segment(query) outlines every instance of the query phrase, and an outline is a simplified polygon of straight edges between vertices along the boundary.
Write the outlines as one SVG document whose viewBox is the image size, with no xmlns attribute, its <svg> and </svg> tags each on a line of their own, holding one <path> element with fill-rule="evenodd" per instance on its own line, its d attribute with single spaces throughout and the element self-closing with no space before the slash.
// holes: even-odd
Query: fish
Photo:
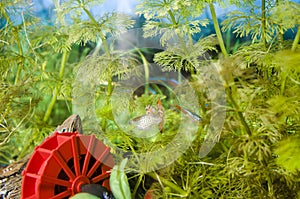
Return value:
<svg viewBox="0 0 300 199">
<path fill-rule="evenodd" d="M 175 105 L 176 109 L 177 109 L 193 120 L 197 122 L 201 121 L 202 119 L 200 116 L 193 112 L 178 105 Z"/>
<path fill-rule="evenodd" d="M 157 125 L 158 125 L 160 132 L 162 132 L 164 120 L 164 109 L 162 105 L 160 98 L 157 103 L 157 105 L 158 109 L 156 110 L 153 106 L 149 105 L 146 106 L 146 112 L 144 115 L 140 116 L 137 117 L 129 121 L 129 125 L 130 124 L 134 125 L 137 129 L 142 130 L 149 130 L 152 126 Z"/>
</svg>

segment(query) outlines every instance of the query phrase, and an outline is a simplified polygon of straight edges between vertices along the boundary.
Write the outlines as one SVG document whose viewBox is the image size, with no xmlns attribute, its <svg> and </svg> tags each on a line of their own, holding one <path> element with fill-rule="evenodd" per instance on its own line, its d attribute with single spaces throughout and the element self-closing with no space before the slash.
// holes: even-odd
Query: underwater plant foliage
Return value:
<svg viewBox="0 0 300 199">
<path fill-rule="evenodd" d="M 131 115 L 124 115 L 125 120 L 144 114 L 147 104 L 157 108 L 157 101 L 161 98 L 164 109 L 164 122 L 163 131 L 155 137 L 139 138 L 125 132 L 114 117 L 112 99 L 113 92 L 119 80 L 125 80 L 130 75 L 141 76 L 138 69 L 141 65 L 148 69 L 151 61 L 159 66 L 162 71 L 174 71 L 188 74 L 187 78 L 198 99 L 200 122 L 193 123 L 197 133 L 192 135 L 186 134 L 179 138 L 184 142 L 191 143 L 176 160 L 162 168 L 149 172 L 147 167 L 164 164 L 165 159 L 159 156 L 146 163 L 137 157 L 135 169 L 126 169 L 122 164 L 122 171 L 127 173 L 132 198 L 142 198 L 149 189 L 153 198 L 300 198 L 300 192 L 300 134 L 300 20 L 300 4 L 295 2 L 262 0 L 259 7 L 252 1 L 242 1 L 248 5 L 249 10 L 231 12 L 223 22 L 219 23 L 216 16 L 214 5 L 243 7 L 239 1 L 218 1 L 140 0 L 136 8 L 136 14 L 146 20 L 141 27 L 144 31 L 143 38 L 156 37 L 165 50 L 160 52 L 154 52 L 152 60 L 146 59 L 150 53 L 145 49 L 137 49 L 120 51 L 112 46 L 109 39 L 135 27 L 135 22 L 129 15 L 113 12 L 97 15 L 90 12 L 90 7 L 103 3 L 95 0 L 83 1 L 83 0 L 55 2 L 55 21 L 53 25 L 46 24 L 32 13 L 32 7 L 27 1 L 15 0 L 0 2 L 0 97 L 2 104 L 0 108 L 0 166 L 8 165 L 11 161 L 19 159 L 30 153 L 66 118 L 72 113 L 74 92 L 78 89 L 74 83 L 79 66 L 83 65 L 89 70 L 101 75 L 83 77 L 95 81 L 93 97 L 95 97 L 94 104 L 85 104 L 80 106 L 96 106 L 95 113 L 101 133 L 89 129 L 91 125 L 87 120 L 82 120 L 85 134 L 95 134 L 100 139 L 106 137 L 115 157 L 120 158 L 115 149 L 127 150 L 134 156 L 141 153 L 147 153 L 166 148 L 170 140 L 174 139 L 181 124 L 182 114 L 171 107 L 179 100 L 167 86 L 162 87 L 146 82 L 144 90 L 132 97 L 128 104 Z M 200 158 L 198 153 L 207 135 L 213 113 L 213 105 L 209 90 L 201 77 L 205 67 L 212 64 L 218 65 L 218 72 L 226 97 L 224 123 L 216 139 L 214 148 L 204 157 Z M 195 39 L 208 24 L 213 24 L 216 34 Z M 208 7 L 213 20 L 198 18 Z M 284 34 L 290 30 L 294 31 L 294 39 L 285 39 Z M 121 96 L 118 101 L 119 107 L 128 106 Z M 176 38 L 176 44 L 167 43 L 171 38 Z M 115 176 L 115 180 L 127 180 L 122 172 L 122 179 Z M 128 182 L 118 182 L 127 186 Z"/>
</svg>

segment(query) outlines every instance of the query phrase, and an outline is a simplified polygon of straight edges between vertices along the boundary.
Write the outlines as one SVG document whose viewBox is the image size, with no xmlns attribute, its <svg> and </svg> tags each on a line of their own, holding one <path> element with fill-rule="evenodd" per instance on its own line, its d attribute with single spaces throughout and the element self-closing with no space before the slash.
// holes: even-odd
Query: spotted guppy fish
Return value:
<svg viewBox="0 0 300 199">
<path fill-rule="evenodd" d="M 159 130 L 162 131 L 163 127 L 164 117 L 164 110 L 162 105 L 161 100 L 158 100 L 157 105 L 158 109 L 156 110 L 153 106 L 147 105 L 146 108 L 146 114 L 141 116 L 139 116 L 129 121 L 129 125 L 130 124 L 134 125 L 137 129 L 142 130 L 146 130 L 150 129 L 153 125 L 157 125 L 159 126 Z"/>
</svg>

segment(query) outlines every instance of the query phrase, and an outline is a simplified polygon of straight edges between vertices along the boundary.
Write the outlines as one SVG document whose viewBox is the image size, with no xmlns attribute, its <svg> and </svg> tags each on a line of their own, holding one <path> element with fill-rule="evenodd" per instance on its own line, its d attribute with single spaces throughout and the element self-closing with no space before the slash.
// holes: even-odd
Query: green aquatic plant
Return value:
<svg viewBox="0 0 300 199">
<path fill-rule="evenodd" d="M 3 129 L 3 135 L 2 146 L 9 145 L 16 150 L 9 156 L 3 156 L 1 162 L 6 162 L 21 152 L 21 156 L 29 152 L 32 148 L 43 140 L 71 111 L 72 107 L 72 98 L 71 94 L 74 77 L 74 68 L 90 51 L 91 42 L 97 42 L 101 41 L 103 43 L 106 60 L 110 58 L 111 51 L 106 43 L 108 34 L 113 35 L 121 32 L 127 28 L 132 26 L 132 21 L 125 15 L 117 13 L 107 13 L 103 16 L 94 16 L 90 13 L 89 8 L 93 2 L 79 1 L 66 1 L 61 4 L 55 2 L 57 18 L 54 25 L 50 26 L 42 22 L 31 13 L 31 4 L 21 1 L 6 1 L 0 4 L 1 8 L 1 20 L 3 25 L 1 29 L 1 82 L 3 82 L 1 92 L 1 99 L 5 105 L 1 113 L 1 122 Z M 112 79 L 113 75 L 112 70 L 107 70 L 106 79 L 109 83 L 107 88 L 108 96 L 112 89 Z M 80 19 L 83 14 L 88 17 L 85 20 Z M 21 16 L 21 19 L 15 16 Z M 25 143 L 17 143 L 21 141 Z"/>
<path fill-rule="evenodd" d="M 204 198 L 219 197 L 245 197 L 252 198 L 273 197 L 297 197 L 297 191 L 292 191 L 288 194 L 282 190 L 298 190 L 294 187 L 298 173 L 291 173 L 275 163 L 276 159 L 274 149 L 276 144 L 286 135 L 295 131 L 285 132 L 281 130 L 290 125 L 297 129 L 299 100 L 288 94 L 285 89 L 292 90 L 296 93 L 299 88 L 298 79 L 299 52 L 293 53 L 288 49 L 296 50 L 298 41 L 297 33 L 292 46 L 288 41 L 273 41 L 287 30 L 296 27 L 299 23 L 291 15 L 292 21 L 288 24 L 282 24 L 282 16 L 288 17 L 288 15 L 277 16 L 276 12 L 283 6 L 287 6 L 297 12 L 298 5 L 291 2 L 277 2 L 275 7 L 269 2 L 263 1 L 261 6 L 257 7 L 249 0 L 248 4 L 252 6 L 250 14 L 239 11 L 239 15 L 230 15 L 224 22 L 223 30 L 234 29 L 234 33 L 242 37 L 251 35 L 252 44 L 241 45 L 228 59 L 222 48 L 223 41 L 213 14 L 214 25 L 217 33 L 218 41 L 225 59 L 221 60 L 222 67 L 220 73 L 223 79 L 227 97 L 227 115 L 221 136 L 220 141 L 212 152 L 203 160 L 199 160 L 194 152 L 185 153 L 177 162 L 181 162 L 186 154 L 188 160 L 184 161 L 169 173 L 167 178 L 174 179 L 178 183 L 187 177 L 186 183 L 179 184 L 187 190 L 191 190 L 189 197 L 200 197 Z M 203 48 L 192 47 L 187 41 L 185 45 L 190 47 L 184 49 L 182 44 L 178 46 L 169 47 L 165 51 L 155 55 L 155 61 L 169 70 L 185 70 L 195 73 L 195 69 L 201 73 L 201 64 L 198 58 L 207 50 L 212 49 L 214 45 L 198 45 Z M 176 5 L 176 1 L 162 1 L 154 5 L 149 1 L 144 1 L 141 6 L 147 5 L 147 10 L 143 13 L 149 21 L 145 26 L 145 30 L 151 27 L 150 23 L 156 23 L 156 32 L 161 29 L 165 32 L 174 30 L 172 26 L 168 26 L 170 19 L 167 14 L 175 10 L 171 5 Z M 175 196 L 175 193 L 158 185 L 155 189 L 161 189 L 157 194 L 162 195 Z M 163 6 L 167 20 L 162 20 L 157 6 Z M 214 175 L 209 182 L 206 175 L 210 169 L 214 169 Z M 201 135 L 191 150 L 199 149 L 201 141 Z M 208 167 L 200 173 L 201 167 L 193 168 L 197 163 Z M 148 17 L 148 11 L 152 9 L 158 14 Z M 211 12 L 215 13 L 212 4 L 208 2 Z M 177 171 L 187 172 L 179 177 Z M 190 173 L 198 174 L 189 180 Z M 280 181 L 282 185 L 277 181 L 281 178 L 285 180 Z M 207 125 L 204 119 L 202 126 Z M 162 43 L 166 39 L 162 36 Z M 238 175 L 232 175 L 231 168 L 233 172 Z M 287 49 L 280 52 L 278 49 Z M 261 13 L 254 10 L 260 9 Z M 200 93 L 204 90 L 196 90 Z"/>
<path fill-rule="evenodd" d="M 117 165 L 112 180 L 122 186 L 112 188 L 115 194 L 129 197 L 142 198 L 149 188 L 154 198 L 296 198 L 300 196 L 299 175 L 300 90 L 299 61 L 299 4 L 294 2 L 262 0 L 258 7 L 253 1 L 244 1 L 250 10 L 231 12 L 223 23 L 219 23 L 216 17 L 215 5 L 227 6 L 231 3 L 238 7 L 243 6 L 239 2 L 203 1 L 194 0 L 182 1 L 176 0 L 142 1 L 138 4 L 136 13 L 145 17 L 145 22 L 142 26 L 145 32 L 144 37 L 158 37 L 165 50 L 158 52 L 136 48 L 122 51 L 114 48 L 114 42 L 109 39 L 132 27 L 134 22 L 129 16 L 114 12 L 99 15 L 92 13 L 90 8 L 103 1 L 55 1 L 56 23 L 50 27 L 32 14 L 30 4 L 16 0 L 0 2 L 1 27 L 0 32 L 0 97 L 2 104 L 0 108 L 0 164 L 6 164 L 29 153 L 71 113 L 75 92 L 81 89 L 80 85 L 73 85 L 75 74 L 82 66 L 89 75 L 83 78 L 92 83 L 93 96 L 92 104 L 83 104 L 87 107 L 96 106 L 95 115 L 103 133 L 94 132 L 88 121 L 83 120 L 83 127 L 87 129 L 86 133 L 96 133 L 98 137 L 111 146 L 112 152 L 117 160 L 123 159 L 127 154 L 120 154 L 119 150 L 128 152 L 134 161 L 128 161 L 127 169 L 123 164 Z M 112 94 L 119 82 L 130 76 L 140 76 L 137 70 L 139 65 L 144 69 L 145 85 L 141 86 L 143 92 L 134 94 L 127 104 L 126 99 L 120 97 L 115 100 L 119 108 L 129 109 L 128 115 L 120 115 L 128 120 L 145 114 L 146 105 L 156 106 L 159 98 L 162 102 L 164 113 L 164 124 L 162 132 L 150 138 L 143 138 L 135 136 L 121 126 L 116 119 L 113 111 Z M 179 71 L 176 84 L 182 85 L 181 72 L 187 73 L 188 81 L 199 100 L 199 110 L 194 111 L 201 116 L 201 122 L 193 122 L 185 115 L 174 108 L 178 101 L 171 88 L 166 83 L 160 86 L 150 82 L 150 67 L 152 62 L 156 63 L 163 71 Z M 211 124 L 215 107 L 227 109 L 224 124 L 213 143 L 215 145 L 206 157 L 200 158 L 199 153 Z M 226 96 L 226 103 L 218 106 L 213 101 L 211 91 L 202 77 L 205 67 L 214 62 Z M 206 7 L 212 15 L 211 22 L 217 34 L 195 39 L 208 24 L 210 19 L 198 19 Z M 147 154 L 166 149 L 177 134 L 182 143 L 173 143 L 174 153 L 140 157 L 139 154 Z M 230 42 L 231 32 L 249 41 L 237 43 L 231 50 Z M 183 132 L 178 132 L 181 126 L 187 123 L 196 129 L 194 134 L 188 134 L 189 126 Z M 295 37 L 290 40 L 283 37 L 286 32 L 294 30 Z M 165 162 L 173 157 L 175 153 L 181 154 L 174 162 Z M 146 59 L 148 54 L 154 54 L 153 60 Z M 149 172 L 148 168 L 158 168 Z"/>
</svg>

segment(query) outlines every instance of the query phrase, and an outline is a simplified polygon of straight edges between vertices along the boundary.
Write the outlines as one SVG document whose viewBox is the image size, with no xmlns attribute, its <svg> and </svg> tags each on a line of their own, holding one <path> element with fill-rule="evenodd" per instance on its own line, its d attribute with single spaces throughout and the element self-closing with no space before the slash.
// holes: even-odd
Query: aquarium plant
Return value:
<svg viewBox="0 0 300 199">
<path fill-rule="evenodd" d="M 102 13 L 90 11 L 104 2 L 98 0 L 54 1 L 53 21 L 46 22 L 34 14 L 33 6 L 29 1 L 15 0 L 5 0 L 0 3 L 0 89 L 1 109 L 0 126 L 0 165 L 4 166 L 28 154 L 48 136 L 52 133 L 56 126 L 73 112 L 80 113 L 85 134 L 94 134 L 110 147 L 116 161 L 111 180 L 113 194 L 118 198 L 179 198 L 300 198 L 300 193 L 300 144 L 300 46 L 300 6 L 299 2 L 279 0 L 244 1 L 152 0 L 140 0 L 136 6 L 135 17 L 114 11 Z M 125 39 L 127 32 L 139 33 L 140 42 L 151 38 L 160 49 L 136 45 Z M 132 82 L 135 77 L 142 82 L 132 93 L 119 89 L 120 85 Z M 146 125 L 150 130 L 138 129 L 129 122 L 146 115 L 144 122 L 155 122 Z M 218 20 L 216 7 L 226 8 L 231 5 L 237 9 L 229 12 L 223 21 Z M 216 34 L 205 35 L 201 34 L 210 25 Z M 157 74 L 173 74 L 168 83 Z M 210 12 L 211 18 L 202 18 L 204 11 Z M 174 149 L 174 153 L 162 153 L 168 147 Z M 132 44 L 130 48 L 121 48 L 124 43 Z M 162 155 L 146 156 L 160 151 Z M 152 135 L 152 130 L 159 132 Z"/>
</svg>

